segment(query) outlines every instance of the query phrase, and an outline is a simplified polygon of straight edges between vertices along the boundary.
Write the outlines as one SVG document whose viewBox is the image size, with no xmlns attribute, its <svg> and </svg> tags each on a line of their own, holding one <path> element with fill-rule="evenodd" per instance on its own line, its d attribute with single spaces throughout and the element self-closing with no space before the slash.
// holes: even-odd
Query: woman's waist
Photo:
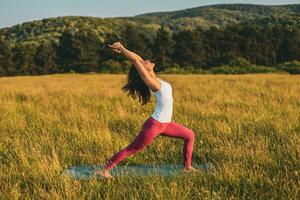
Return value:
<svg viewBox="0 0 300 200">
<path fill-rule="evenodd" d="M 157 123 L 163 124 L 167 124 L 171 122 L 172 118 L 172 116 L 165 117 L 157 116 L 153 113 L 149 118 L 151 120 Z"/>
</svg>

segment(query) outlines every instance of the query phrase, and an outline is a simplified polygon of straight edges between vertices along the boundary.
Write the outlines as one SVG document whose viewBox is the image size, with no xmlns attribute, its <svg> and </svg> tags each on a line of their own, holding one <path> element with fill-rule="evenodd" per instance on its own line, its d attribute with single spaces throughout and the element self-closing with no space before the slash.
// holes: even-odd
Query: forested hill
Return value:
<svg viewBox="0 0 300 200">
<path fill-rule="evenodd" d="M 249 73 L 286 71 L 290 73 L 300 73 L 300 4 L 276 6 L 241 4 L 225 4 L 200 7 L 176 11 L 143 14 L 132 17 L 102 18 L 92 17 L 70 16 L 44 19 L 28 22 L 7 28 L 0 29 L 0 76 L 5 75 L 42 74 L 72 72 L 97 72 L 126 73 L 130 67 L 130 62 L 126 61 L 122 55 L 116 55 L 106 45 L 119 40 L 129 49 L 136 52 L 146 59 L 150 59 L 155 62 L 157 71 L 204 73 Z"/>
<path fill-rule="evenodd" d="M 270 24 L 282 24 L 291 25 L 300 24 L 300 4 L 271 6 L 267 5 L 237 4 L 220 4 L 218 5 L 204 6 L 200 7 L 168 12 L 160 12 L 138 15 L 131 17 L 103 18 L 93 17 L 68 16 L 64 17 L 51 18 L 24 23 L 7 28 L 0 29 L 0 34 L 5 36 L 6 39 L 14 41 L 35 41 L 52 39 L 56 40 L 64 30 L 68 28 L 76 30 L 81 29 L 91 29 L 95 31 L 99 34 L 100 39 L 104 40 L 106 35 L 114 32 L 118 34 L 126 24 L 132 24 L 141 28 L 144 33 L 150 37 L 154 35 L 161 25 L 163 25 L 173 31 L 192 29 L 199 27 L 203 29 L 208 29 L 212 27 L 224 27 L 230 24 L 243 23 L 266 23 L 265 20 Z"/>
<path fill-rule="evenodd" d="M 248 22 L 252 20 L 257 20 L 268 17 L 285 17 L 294 15 L 298 15 L 300 12 L 300 4 L 286 5 L 265 5 L 243 4 L 220 4 L 216 5 L 212 5 L 186 9 L 178 11 L 164 12 L 160 12 L 138 15 L 134 17 L 148 23 L 150 22 L 154 23 L 165 24 L 175 27 L 178 25 L 182 28 L 184 28 L 179 25 L 185 25 L 185 23 L 188 25 L 193 23 L 196 25 L 204 26 L 208 25 L 220 27 L 223 27 L 229 24 L 236 23 Z M 188 23 L 190 19 L 192 22 Z"/>
</svg>

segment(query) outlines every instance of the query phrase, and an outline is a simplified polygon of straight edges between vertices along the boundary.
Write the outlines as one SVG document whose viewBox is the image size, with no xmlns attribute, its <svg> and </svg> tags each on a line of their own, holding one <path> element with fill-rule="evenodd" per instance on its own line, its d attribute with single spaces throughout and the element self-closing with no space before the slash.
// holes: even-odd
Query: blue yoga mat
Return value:
<svg viewBox="0 0 300 200">
<path fill-rule="evenodd" d="M 171 176 L 182 175 L 183 165 L 175 164 L 161 164 L 157 165 L 133 165 L 129 166 L 129 165 L 122 166 L 118 165 L 109 172 L 113 177 L 126 176 L 146 176 L 150 175 L 165 176 Z M 94 165 L 90 166 L 76 166 L 70 167 L 63 171 L 62 175 L 70 177 L 76 179 L 87 179 L 95 177 L 96 178 L 103 178 L 100 176 L 94 176 L 94 172 L 102 168 L 102 165 Z M 214 169 L 211 163 L 202 163 L 200 164 L 193 164 L 193 167 L 203 172 L 206 172 Z M 190 174 L 192 173 L 187 173 Z"/>
</svg>

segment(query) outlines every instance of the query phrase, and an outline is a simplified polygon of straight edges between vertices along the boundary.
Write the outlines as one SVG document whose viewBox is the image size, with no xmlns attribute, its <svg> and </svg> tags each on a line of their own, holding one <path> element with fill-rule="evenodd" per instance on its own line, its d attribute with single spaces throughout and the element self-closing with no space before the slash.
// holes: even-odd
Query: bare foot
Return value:
<svg viewBox="0 0 300 200">
<path fill-rule="evenodd" d="M 112 177 L 108 170 L 96 170 L 94 173 L 94 175 L 99 175 L 106 178 L 113 178 L 113 175 Z"/>
<path fill-rule="evenodd" d="M 184 173 L 197 172 L 202 172 L 199 170 L 194 168 L 194 167 L 191 166 L 187 168 L 185 166 L 184 169 L 182 170 Z"/>
</svg>

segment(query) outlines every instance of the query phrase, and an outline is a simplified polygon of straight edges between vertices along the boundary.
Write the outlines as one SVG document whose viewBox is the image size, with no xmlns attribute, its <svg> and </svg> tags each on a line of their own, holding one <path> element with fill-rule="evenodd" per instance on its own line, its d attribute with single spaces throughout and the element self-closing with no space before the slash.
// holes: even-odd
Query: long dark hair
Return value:
<svg viewBox="0 0 300 200">
<path fill-rule="evenodd" d="M 122 88 L 123 91 L 128 93 L 128 95 L 135 99 L 138 97 L 139 103 L 140 101 L 142 105 L 148 104 L 146 103 L 150 102 L 151 97 L 151 93 L 149 88 L 144 82 L 141 78 L 137 70 L 133 64 L 132 65 L 129 70 L 127 77 L 127 82 Z"/>
</svg>

